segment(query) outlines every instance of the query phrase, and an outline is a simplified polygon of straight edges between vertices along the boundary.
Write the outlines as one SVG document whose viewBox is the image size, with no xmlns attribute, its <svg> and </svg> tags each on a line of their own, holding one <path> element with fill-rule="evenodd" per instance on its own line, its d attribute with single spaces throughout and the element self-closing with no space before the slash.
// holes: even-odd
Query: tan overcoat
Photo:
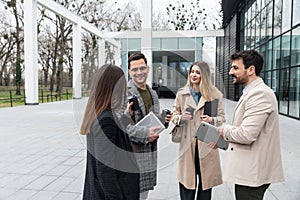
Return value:
<svg viewBox="0 0 300 200">
<path fill-rule="evenodd" d="M 279 126 L 278 117 L 278 107 L 276 98 L 273 91 L 268 86 L 264 84 L 263 80 L 260 78 L 254 81 L 248 86 L 247 86 L 234 111 L 233 125 L 224 125 L 224 135 L 226 140 L 230 141 L 229 147 L 227 151 L 226 162 L 224 176 L 224 180 L 230 182 L 237 184 L 255 187 L 269 183 L 281 182 L 284 180 L 280 148 Z"/>
<path fill-rule="evenodd" d="M 179 145 L 178 172 L 178 178 L 179 182 L 189 189 L 196 189 L 196 180 L 194 159 L 195 155 L 195 148 L 196 142 L 198 142 L 198 146 L 200 167 L 202 180 L 202 184 L 203 190 L 205 190 L 221 184 L 222 184 L 222 176 L 220 164 L 219 153 L 217 149 L 210 148 L 207 144 L 195 139 L 194 136 L 196 131 L 201 124 L 200 117 L 203 113 L 203 108 L 204 104 L 207 100 L 202 96 L 197 106 L 190 92 L 190 88 L 186 86 L 178 90 L 176 97 L 175 102 L 173 109 L 173 119 L 180 117 L 182 112 L 189 106 L 195 108 L 193 120 L 185 121 L 182 126 L 183 130 L 183 135 Z M 222 99 L 219 99 L 218 109 L 218 113 L 217 117 L 214 117 L 214 121 L 215 125 L 221 125 L 225 121 L 224 112 L 222 105 Z"/>
</svg>

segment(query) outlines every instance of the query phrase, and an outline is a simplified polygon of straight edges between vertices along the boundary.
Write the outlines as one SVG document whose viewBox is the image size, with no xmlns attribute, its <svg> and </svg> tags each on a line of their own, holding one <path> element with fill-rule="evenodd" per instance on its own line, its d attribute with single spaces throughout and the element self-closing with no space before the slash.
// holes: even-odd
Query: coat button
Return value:
<svg viewBox="0 0 300 200">
<path fill-rule="evenodd" d="M 232 146 L 231 151 L 233 151 L 233 147 Z"/>
</svg>

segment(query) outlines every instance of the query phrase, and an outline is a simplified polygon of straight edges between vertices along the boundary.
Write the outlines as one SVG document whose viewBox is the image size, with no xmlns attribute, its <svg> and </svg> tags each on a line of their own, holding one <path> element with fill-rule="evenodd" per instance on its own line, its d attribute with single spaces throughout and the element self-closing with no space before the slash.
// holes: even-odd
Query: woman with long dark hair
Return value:
<svg viewBox="0 0 300 200">
<path fill-rule="evenodd" d="M 125 130 L 128 122 L 123 119 L 130 119 L 130 112 L 132 112 L 130 108 L 131 104 L 128 104 L 126 95 L 127 91 L 127 85 L 124 73 L 120 67 L 113 65 L 105 64 L 95 73 L 81 128 L 80 133 L 87 136 L 87 155 L 86 172 L 83 196 L 83 200 L 105 200 L 109 199 L 118 200 L 139 200 L 139 171 L 132 149 L 131 143 Z M 127 102 L 127 111 L 121 110 Z M 125 117 L 127 114 L 128 118 Z"/>
</svg>

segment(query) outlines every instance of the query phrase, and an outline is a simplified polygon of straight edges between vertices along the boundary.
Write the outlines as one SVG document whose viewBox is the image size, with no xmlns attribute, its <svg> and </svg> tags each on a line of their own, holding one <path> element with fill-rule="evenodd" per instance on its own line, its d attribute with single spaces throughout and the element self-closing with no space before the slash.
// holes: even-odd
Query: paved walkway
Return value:
<svg viewBox="0 0 300 200">
<path fill-rule="evenodd" d="M 81 100 L 67 101 L 41 104 L 37 106 L 22 106 L 10 108 L 0 108 L 0 115 L 0 200 L 21 200 L 28 199 L 32 200 L 59 199 L 66 200 L 81 199 L 82 188 L 85 169 L 85 137 L 78 134 L 78 130 L 85 104 L 85 99 Z M 298 174 L 300 167 L 300 137 L 299 132 L 300 122 L 280 115 L 281 141 L 281 146 L 284 166 L 285 182 L 271 185 L 266 194 L 266 200 L 300 200 L 300 175 Z M 162 135 L 159 140 L 158 184 L 154 191 L 150 192 L 149 198 L 153 200 L 164 199 L 179 199 L 178 193 L 177 172 L 177 153 L 178 145 L 170 143 L 170 135 Z M 226 183 L 213 189 L 213 200 L 230 200 L 234 199 L 232 185 Z M 235 105 L 235 102 L 225 100 L 224 105 L 228 123 L 232 118 L 232 111 Z M 171 108 L 173 103 L 173 99 L 161 99 L 162 108 Z M 221 160 L 223 164 L 226 155 L 222 150 L 221 155 Z"/>
</svg>

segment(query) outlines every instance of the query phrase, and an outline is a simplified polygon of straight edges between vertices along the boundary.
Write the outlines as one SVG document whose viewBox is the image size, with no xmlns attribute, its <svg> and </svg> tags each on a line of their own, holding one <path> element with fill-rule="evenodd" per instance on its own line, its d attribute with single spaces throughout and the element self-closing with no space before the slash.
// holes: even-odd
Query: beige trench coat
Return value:
<svg viewBox="0 0 300 200">
<path fill-rule="evenodd" d="M 268 86 L 264 84 L 263 80 L 260 78 L 250 84 L 243 93 L 235 109 L 234 114 L 233 125 L 224 125 L 224 138 L 231 142 L 228 147 L 224 175 L 224 180 L 230 182 L 237 184 L 255 187 L 265 184 L 270 183 L 280 182 L 284 181 L 282 164 L 280 147 L 279 126 L 278 118 L 277 101 L 273 91 Z"/>
<path fill-rule="evenodd" d="M 173 111 L 173 119 L 180 117 L 182 112 L 189 106 L 195 108 L 193 120 L 185 121 L 183 125 L 183 135 L 179 145 L 178 173 L 178 179 L 180 183 L 184 185 L 188 189 L 196 189 L 196 179 L 194 159 L 195 155 L 195 147 L 197 141 L 198 143 L 198 149 L 203 190 L 205 190 L 221 184 L 222 184 L 222 176 L 220 164 L 219 153 L 217 149 L 210 148 L 207 144 L 195 139 L 194 135 L 196 131 L 200 125 L 200 117 L 203 113 L 203 108 L 204 104 L 207 100 L 201 97 L 197 106 L 190 92 L 190 88 L 186 86 L 178 90 L 176 97 L 174 106 Z M 215 125 L 222 125 L 225 120 L 223 107 L 222 106 L 222 99 L 219 99 L 218 112 L 218 116 L 214 118 Z M 175 123 L 175 120 L 172 121 Z"/>
</svg>

